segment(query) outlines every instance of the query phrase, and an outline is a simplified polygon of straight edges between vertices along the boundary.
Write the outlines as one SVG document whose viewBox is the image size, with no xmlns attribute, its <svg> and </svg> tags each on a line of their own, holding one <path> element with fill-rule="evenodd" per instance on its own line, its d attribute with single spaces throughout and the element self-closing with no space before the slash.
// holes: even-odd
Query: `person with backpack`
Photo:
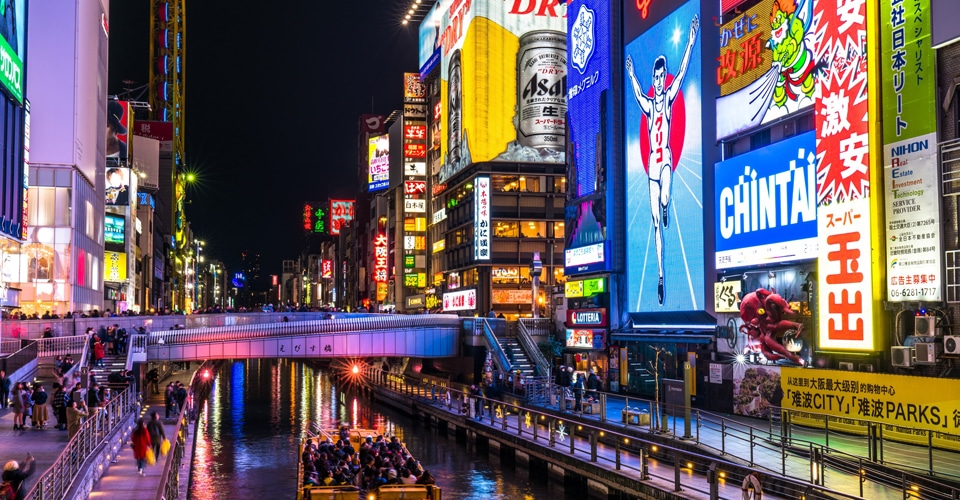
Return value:
<svg viewBox="0 0 960 500">
<path fill-rule="evenodd" d="M 29 452 L 25 461 L 26 467 L 22 469 L 17 461 L 13 460 L 6 463 L 2 474 L 2 483 L 0 483 L 0 500 L 23 500 L 25 493 L 23 490 L 23 483 L 35 470 L 35 459 Z"/>
</svg>

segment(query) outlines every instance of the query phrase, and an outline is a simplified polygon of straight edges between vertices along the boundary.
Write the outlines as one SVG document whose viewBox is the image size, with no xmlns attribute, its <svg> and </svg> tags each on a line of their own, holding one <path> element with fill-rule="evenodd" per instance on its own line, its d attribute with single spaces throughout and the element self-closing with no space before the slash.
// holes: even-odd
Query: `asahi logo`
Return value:
<svg viewBox="0 0 960 500">
<path fill-rule="evenodd" d="M 595 46 L 595 13 L 584 4 L 582 4 L 579 10 L 571 32 L 571 62 L 576 69 L 582 74 L 584 73 L 592 55 L 593 55 Z"/>
</svg>

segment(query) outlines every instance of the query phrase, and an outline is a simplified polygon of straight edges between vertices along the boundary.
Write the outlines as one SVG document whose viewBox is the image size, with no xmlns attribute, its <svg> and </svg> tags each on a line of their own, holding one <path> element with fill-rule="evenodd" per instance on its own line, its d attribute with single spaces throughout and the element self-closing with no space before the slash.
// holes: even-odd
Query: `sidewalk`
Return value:
<svg viewBox="0 0 960 500">
<path fill-rule="evenodd" d="M 68 441 L 67 431 L 56 430 L 56 420 L 53 410 L 48 400 L 48 412 L 50 419 L 45 430 L 30 429 L 28 419 L 26 431 L 13 431 L 13 422 L 14 416 L 12 408 L 0 410 L 0 467 L 12 460 L 19 462 L 21 468 L 25 466 L 26 453 L 31 453 L 35 459 L 35 470 L 25 482 L 22 489 L 25 493 L 33 487 L 39 477 L 53 464 L 63 451 Z M 54 392 L 51 385 L 57 380 L 51 379 L 38 379 L 51 398 Z"/>
<path fill-rule="evenodd" d="M 143 476 L 138 474 L 135 460 L 128 439 L 122 447 L 116 459 L 90 493 L 90 499 L 135 500 L 154 497 L 164 479 L 163 474 L 166 457 L 158 457 L 155 465 L 145 467 Z M 159 382 L 161 393 L 155 396 L 148 384 L 144 387 L 145 392 L 142 414 L 145 420 L 149 420 L 151 412 L 155 411 L 160 415 L 167 438 L 173 443 L 176 438 L 176 418 L 165 419 L 164 389 L 169 382 L 178 380 L 185 385 L 189 384 L 198 365 L 191 363 L 187 371 L 177 371 Z M 188 464 L 192 461 L 192 429 L 185 447 L 184 462 Z M 185 493 L 186 489 L 181 478 L 181 491 Z"/>
</svg>

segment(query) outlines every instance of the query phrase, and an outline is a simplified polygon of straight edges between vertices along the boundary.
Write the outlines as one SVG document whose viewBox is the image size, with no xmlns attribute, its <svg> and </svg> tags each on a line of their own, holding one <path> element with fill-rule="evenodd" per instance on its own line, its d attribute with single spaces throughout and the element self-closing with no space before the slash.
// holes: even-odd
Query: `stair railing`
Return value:
<svg viewBox="0 0 960 500">
<path fill-rule="evenodd" d="M 482 331 L 485 338 L 494 358 L 494 362 L 498 364 L 501 370 L 507 372 L 511 371 L 512 366 L 505 353 L 494 332 L 486 318 L 477 318 L 482 324 Z"/>
<path fill-rule="evenodd" d="M 529 359 L 531 359 L 538 368 L 539 376 L 551 378 L 551 367 L 550 363 L 543 354 L 532 337 L 523 321 L 518 321 L 517 336 L 520 344 L 526 353 Z"/>
</svg>

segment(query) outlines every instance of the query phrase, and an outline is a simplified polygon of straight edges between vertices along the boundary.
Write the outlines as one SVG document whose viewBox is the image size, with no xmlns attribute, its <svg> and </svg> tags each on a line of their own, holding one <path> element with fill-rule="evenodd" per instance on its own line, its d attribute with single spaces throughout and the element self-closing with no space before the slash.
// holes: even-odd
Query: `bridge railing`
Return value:
<svg viewBox="0 0 960 500">
<path fill-rule="evenodd" d="M 90 414 L 81 425 L 79 432 L 68 442 L 63 451 L 37 482 L 24 498 L 28 500 L 57 500 L 66 498 L 74 482 L 87 468 L 87 461 L 100 453 L 104 445 L 106 454 L 116 457 L 124 440 L 122 436 L 108 439 L 118 427 L 125 425 L 131 415 L 139 410 L 139 402 L 136 391 L 131 387 L 119 393 L 104 406 Z M 89 481 L 88 487 L 92 487 L 94 479 L 88 473 L 84 478 Z M 89 489 L 86 489 L 83 496 L 89 495 Z M 129 425 L 125 432 L 133 428 Z"/>
<path fill-rule="evenodd" d="M 311 334 L 354 332 L 377 330 L 391 330 L 407 328 L 460 326 L 460 318 L 454 315 L 379 315 L 375 316 L 339 318 L 326 320 L 275 323 L 267 324 L 244 325 L 155 332 L 149 333 L 148 346 L 196 343 L 278 337 Z"/>
</svg>

